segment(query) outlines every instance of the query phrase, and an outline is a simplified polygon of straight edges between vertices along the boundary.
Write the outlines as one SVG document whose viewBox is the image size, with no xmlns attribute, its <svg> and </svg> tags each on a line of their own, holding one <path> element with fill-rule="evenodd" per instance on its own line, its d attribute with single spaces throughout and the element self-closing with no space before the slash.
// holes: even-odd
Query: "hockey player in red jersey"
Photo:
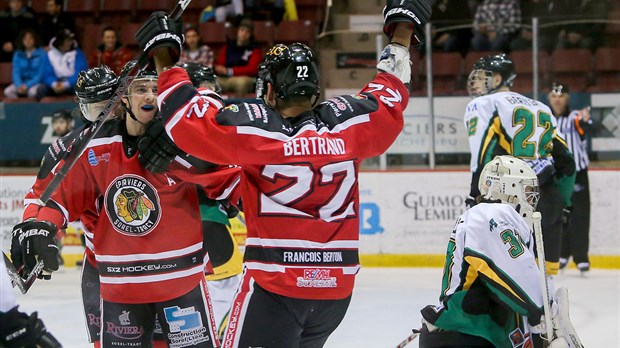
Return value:
<svg viewBox="0 0 620 348">
<path fill-rule="evenodd" d="M 146 72 L 135 79 L 122 101 L 126 112 L 124 118 L 107 122 L 74 166 L 46 206 L 39 209 L 36 222 L 25 222 L 15 233 L 25 260 L 47 254 L 55 231 L 69 221 L 77 220 L 96 203 L 99 215 L 92 231 L 95 256 L 101 287 L 101 345 L 105 347 L 131 344 L 150 346 L 157 314 L 168 345 L 180 347 L 215 347 L 220 345 L 216 337 L 203 273 L 208 259 L 202 244 L 202 231 L 198 208 L 197 190 L 195 184 L 185 184 L 171 174 L 151 174 L 141 167 L 136 156 L 137 140 L 157 111 L 156 99 L 157 83 L 155 74 Z M 209 194 L 223 196 L 234 187 L 236 169 L 232 168 L 228 180 L 215 183 L 209 187 Z M 173 166 L 184 166 L 188 164 L 177 160 Z"/>
<path fill-rule="evenodd" d="M 318 75 L 314 52 L 301 43 L 270 51 L 275 58 L 269 69 L 269 78 L 263 104 L 230 105 L 218 113 L 219 103 L 199 95 L 184 70 L 173 66 L 177 59 L 180 40 L 172 30 L 174 23 L 162 12 L 154 13 L 136 35 L 140 47 L 152 57 L 159 73 L 160 94 L 158 100 L 168 136 L 182 151 L 206 161 L 217 163 L 235 163 L 242 167 L 242 200 L 248 228 L 244 265 L 245 271 L 243 282 L 231 309 L 231 315 L 224 339 L 224 347 L 321 347 L 343 318 L 349 303 L 355 276 L 359 269 L 358 248 L 359 229 L 357 172 L 362 159 L 381 154 L 389 147 L 403 127 L 403 112 L 410 97 L 405 83 L 410 83 L 409 47 L 414 29 L 422 30 L 430 15 L 430 7 L 423 1 L 389 1 L 385 11 L 385 30 L 393 41 L 385 49 L 378 64 L 379 73 L 360 93 L 328 100 L 313 108 L 319 96 Z"/>
</svg>

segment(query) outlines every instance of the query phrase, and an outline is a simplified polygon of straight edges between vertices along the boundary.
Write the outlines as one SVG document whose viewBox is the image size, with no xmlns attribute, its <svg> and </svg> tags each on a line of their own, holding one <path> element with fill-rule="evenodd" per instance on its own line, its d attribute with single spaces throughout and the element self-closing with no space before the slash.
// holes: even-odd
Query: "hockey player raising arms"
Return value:
<svg viewBox="0 0 620 348">
<path fill-rule="evenodd" d="M 472 177 L 470 193 L 471 200 L 479 195 L 478 180 L 482 169 L 496 154 L 509 154 L 526 161 L 538 176 L 540 187 L 540 202 L 538 206 L 543 218 L 542 223 L 548 274 L 553 275 L 558 273 L 561 242 L 561 220 L 563 207 L 569 206 L 575 175 L 575 163 L 566 143 L 556 131 L 557 122 L 549 107 L 540 102 L 510 91 L 510 87 L 515 77 L 513 62 L 504 54 L 482 57 L 475 65 L 468 78 L 468 89 L 470 96 L 476 98 L 467 105 L 464 119 L 469 138 Z"/>
<path fill-rule="evenodd" d="M 122 101 L 125 111 L 125 117 L 106 122 L 53 195 L 49 204 L 38 211 L 37 221 L 25 222 L 18 233 L 25 254 L 29 252 L 28 245 L 48 245 L 56 230 L 67 222 L 76 220 L 97 203 L 99 208 L 97 221 L 92 232 L 96 264 L 99 274 L 101 293 L 101 346 L 106 347 L 128 345 L 151 346 L 157 315 L 169 347 L 215 347 L 219 345 L 216 335 L 204 278 L 205 263 L 208 259 L 203 248 L 203 235 L 195 184 L 186 184 L 171 175 L 151 173 L 142 168 L 137 159 L 137 141 L 157 112 L 157 75 L 146 70 L 133 81 Z M 237 170 L 231 169 L 230 180 L 211 187 L 210 194 L 221 196 L 233 187 Z M 176 161 L 172 167 L 182 164 Z"/>
<path fill-rule="evenodd" d="M 185 70 L 173 66 L 178 58 L 178 40 L 169 38 L 176 34 L 168 29 L 175 25 L 162 13 L 154 13 L 137 34 L 138 45 L 153 57 L 159 74 L 160 95 L 158 99 L 168 135 L 182 151 L 209 162 L 239 164 L 242 168 L 241 186 L 244 211 L 248 225 L 244 279 L 232 306 L 228 327 L 224 339 L 224 347 L 321 347 L 343 318 L 350 301 L 355 275 L 359 271 L 358 246 L 358 189 L 357 174 L 360 162 L 365 158 L 379 155 L 389 147 L 403 127 L 403 112 L 410 98 L 405 84 L 410 82 L 409 47 L 414 27 L 421 32 L 430 15 L 430 7 L 423 0 L 389 1 L 385 12 L 386 30 L 392 41 L 386 48 L 378 65 L 379 73 L 359 94 L 337 97 L 312 108 L 319 96 L 319 74 L 314 52 L 303 44 L 293 44 L 271 53 L 276 56 L 269 68 L 270 73 L 265 96 L 266 104 L 244 104 L 228 106 L 218 113 L 219 103 L 207 97 L 200 96 L 192 85 Z"/>
</svg>

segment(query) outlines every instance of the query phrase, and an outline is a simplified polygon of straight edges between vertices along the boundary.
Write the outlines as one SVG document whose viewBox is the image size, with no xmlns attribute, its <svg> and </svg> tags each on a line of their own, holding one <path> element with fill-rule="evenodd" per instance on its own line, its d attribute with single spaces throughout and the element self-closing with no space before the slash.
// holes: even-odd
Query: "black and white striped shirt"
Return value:
<svg viewBox="0 0 620 348">
<path fill-rule="evenodd" d="M 592 123 L 591 119 L 585 122 L 581 117 L 578 110 L 573 110 L 567 115 L 562 115 L 557 117 L 557 128 L 562 134 L 568 145 L 570 150 L 573 154 L 576 163 L 577 171 L 586 170 L 589 164 L 587 141 L 586 133 Z"/>
</svg>

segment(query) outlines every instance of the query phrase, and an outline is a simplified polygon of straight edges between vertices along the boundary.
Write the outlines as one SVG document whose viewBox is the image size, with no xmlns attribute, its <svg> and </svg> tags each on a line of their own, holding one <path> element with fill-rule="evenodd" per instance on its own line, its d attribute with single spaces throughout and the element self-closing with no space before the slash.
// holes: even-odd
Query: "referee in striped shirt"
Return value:
<svg viewBox="0 0 620 348">
<path fill-rule="evenodd" d="M 589 271 L 590 265 L 588 255 L 590 219 L 590 204 L 589 183 L 587 171 L 589 162 L 587 143 L 587 136 L 594 128 L 590 116 L 589 107 L 579 110 L 569 110 L 569 87 L 564 83 L 554 82 L 549 97 L 549 101 L 554 114 L 556 116 L 558 125 L 557 129 L 563 134 L 574 157 L 577 171 L 572 201 L 572 208 L 566 208 L 563 216 L 564 232 L 560 262 L 560 270 L 567 266 L 569 257 L 572 256 L 575 263 L 583 276 Z"/>
</svg>

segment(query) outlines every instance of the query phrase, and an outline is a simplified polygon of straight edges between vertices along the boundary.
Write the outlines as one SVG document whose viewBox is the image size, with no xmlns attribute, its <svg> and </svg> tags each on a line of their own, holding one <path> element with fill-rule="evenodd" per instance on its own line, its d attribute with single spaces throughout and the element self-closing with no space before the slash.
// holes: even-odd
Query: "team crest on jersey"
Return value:
<svg viewBox="0 0 620 348">
<path fill-rule="evenodd" d="M 109 186 L 105 194 L 105 205 L 106 211 L 111 223 L 115 230 L 123 234 L 131 236 L 142 236 L 151 232 L 158 225 L 161 215 L 161 208 L 158 195 L 156 191 L 149 182 L 140 176 L 132 175 L 123 175 L 115 179 Z"/>
</svg>

